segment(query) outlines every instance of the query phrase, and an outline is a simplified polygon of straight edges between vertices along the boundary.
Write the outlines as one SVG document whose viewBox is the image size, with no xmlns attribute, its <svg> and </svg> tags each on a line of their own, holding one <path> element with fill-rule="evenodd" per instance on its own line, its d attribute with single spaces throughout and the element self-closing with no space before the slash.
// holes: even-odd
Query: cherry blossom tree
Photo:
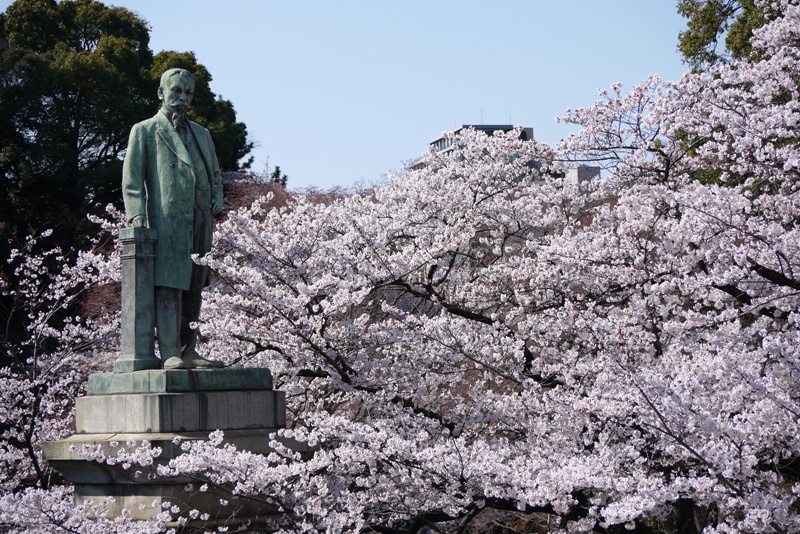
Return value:
<svg viewBox="0 0 800 534">
<path fill-rule="evenodd" d="M 233 214 L 220 229 L 216 255 L 208 261 L 225 282 L 210 293 L 202 332 L 233 363 L 270 366 L 279 387 L 287 392 L 293 425 L 282 434 L 314 445 L 315 453 L 306 459 L 275 442 L 276 452 L 263 462 L 214 443 L 198 444 L 171 468 L 201 475 L 284 509 L 295 530 L 319 529 L 412 532 L 427 528 L 463 531 L 486 509 L 549 513 L 562 530 L 797 531 L 798 520 L 798 346 L 798 156 L 800 7 L 783 0 L 773 19 L 754 33 L 757 48 L 771 51 L 760 61 L 739 61 L 670 83 L 652 77 L 626 94 L 617 85 L 592 107 L 569 112 L 564 119 L 583 128 L 555 150 L 511 135 L 465 132 L 452 152 L 427 155 L 422 168 L 392 179 L 387 186 L 320 206 L 298 197 L 282 210 L 266 210 L 260 201 Z M 564 180 L 566 160 L 601 162 L 608 174 L 590 185 Z"/>
<path fill-rule="evenodd" d="M 103 368 L 104 358 L 95 356 L 102 351 L 102 341 L 114 335 L 118 327 L 115 313 L 102 313 L 95 319 L 74 314 L 75 303 L 91 288 L 119 279 L 119 271 L 107 257 L 95 250 L 78 253 L 76 261 L 70 261 L 60 249 L 34 253 L 38 240 L 29 237 L 24 250 L 13 250 L 9 262 L 15 266 L 15 287 L 6 287 L 3 295 L 10 297 L 11 307 L 6 319 L 13 322 L 19 316 L 24 317 L 28 335 L 27 341 L 19 344 L 3 343 L 3 356 L 7 363 L 0 371 L 3 394 L 0 400 L 0 416 L 3 424 L 2 449 L 10 454 L 2 459 L 2 484 L 5 490 L 33 482 L 46 485 L 49 475 L 42 462 L 39 444 L 43 441 L 58 439 L 67 435 L 73 422 L 74 400 L 83 390 L 88 374 Z M 98 240 L 97 247 L 104 244 Z"/>
</svg>

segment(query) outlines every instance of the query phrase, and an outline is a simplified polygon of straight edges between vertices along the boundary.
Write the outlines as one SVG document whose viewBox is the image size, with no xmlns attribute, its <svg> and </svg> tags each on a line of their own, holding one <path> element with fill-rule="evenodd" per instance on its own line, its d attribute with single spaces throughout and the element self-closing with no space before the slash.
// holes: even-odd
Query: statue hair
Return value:
<svg viewBox="0 0 800 534">
<path fill-rule="evenodd" d="M 164 87 L 169 79 L 170 78 L 176 76 L 186 76 L 194 82 L 194 78 L 192 74 L 188 70 L 179 68 L 173 68 L 169 69 L 162 74 L 160 81 L 160 86 Z"/>
</svg>

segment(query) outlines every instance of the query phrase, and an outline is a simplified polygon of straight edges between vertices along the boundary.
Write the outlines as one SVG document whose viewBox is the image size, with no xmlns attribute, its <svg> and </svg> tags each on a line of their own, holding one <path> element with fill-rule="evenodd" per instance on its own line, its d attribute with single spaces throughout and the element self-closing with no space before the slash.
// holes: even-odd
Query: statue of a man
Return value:
<svg viewBox="0 0 800 534">
<path fill-rule="evenodd" d="M 195 86 L 192 74 L 183 69 L 171 69 L 163 73 L 158 91 L 162 106 L 155 116 L 132 127 L 124 163 L 122 188 L 127 220 L 131 226 L 156 228 L 158 235 L 155 247 L 154 273 L 156 327 L 163 368 L 168 369 L 207 368 L 221 367 L 222 363 L 202 358 L 195 349 L 197 333 L 189 324 L 199 319 L 202 288 L 208 285 L 208 268 L 194 263 L 191 258 L 192 253 L 202 255 L 210 251 L 212 238 L 212 216 L 223 214 L 223 194 L 220 169 L 209 131 L 185 117 L 191 105 Z"/>
</svg>

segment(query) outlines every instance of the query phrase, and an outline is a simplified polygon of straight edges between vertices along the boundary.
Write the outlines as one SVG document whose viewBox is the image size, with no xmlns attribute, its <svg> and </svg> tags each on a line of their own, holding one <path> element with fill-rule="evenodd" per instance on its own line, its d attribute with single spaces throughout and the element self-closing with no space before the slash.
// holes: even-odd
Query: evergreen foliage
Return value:
<svg viewBox="0 0 800 534">
<path fill-rule="evenodd" d="M 753 52 L 751 38 L 754 30 L 764 25 L 766 21 L 764 6 L 754 0 L 679 0 L 677 4 L 678 12 L 687 19 L 687 29 L 680 33 L 678 49 L 686 61 L 694 70 L 699 70 L 735 59 L 747 57 Z"/>
</svg>

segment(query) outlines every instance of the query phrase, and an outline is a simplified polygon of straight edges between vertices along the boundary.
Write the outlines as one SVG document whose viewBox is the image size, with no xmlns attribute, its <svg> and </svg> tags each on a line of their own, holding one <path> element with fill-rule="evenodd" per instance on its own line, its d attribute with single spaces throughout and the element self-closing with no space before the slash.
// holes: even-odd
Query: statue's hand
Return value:
<svg viewBox="0 0 800 534">
<path fill-rule="evenodd" d="M 212 214 L 216 217 L 218 217 L 224 214 L 224 208 L 222 204 L 222 203 L 217 202 L 216 199 L 212 199 L 211 202 L 211 208 Z"/>
<path fill-rule="evenodd" d="M 142 215 L 136 215 L 131 221 L 131 223 L 132 227 L 137 228 L 145 227 L 146 225 L 145 217 Z"/>
</svg>

